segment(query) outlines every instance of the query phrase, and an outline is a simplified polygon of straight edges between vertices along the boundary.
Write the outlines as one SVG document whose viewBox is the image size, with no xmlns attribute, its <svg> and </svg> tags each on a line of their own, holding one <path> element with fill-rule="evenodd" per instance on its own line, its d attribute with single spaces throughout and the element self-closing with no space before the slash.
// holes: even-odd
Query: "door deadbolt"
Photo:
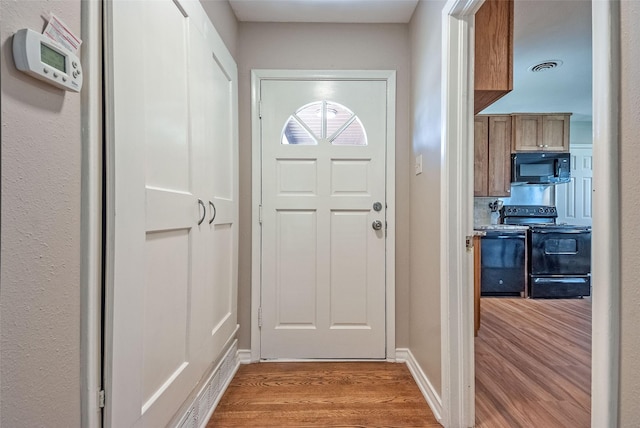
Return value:
<svg viewBox="0 0 640 428">
<path fill-rule="evenodd" d="M 382 222 L 379 220 L 375 220 L 372 224 L 372 228 L 377 231 L 382 229 Z"/>
<path fill-rule="evenodd" d="M 382 204 L 379 202 L 375 202 L 373 205 L 373 207 L 374 211 L 378 212 L 382 210 Z"/>
</svg>

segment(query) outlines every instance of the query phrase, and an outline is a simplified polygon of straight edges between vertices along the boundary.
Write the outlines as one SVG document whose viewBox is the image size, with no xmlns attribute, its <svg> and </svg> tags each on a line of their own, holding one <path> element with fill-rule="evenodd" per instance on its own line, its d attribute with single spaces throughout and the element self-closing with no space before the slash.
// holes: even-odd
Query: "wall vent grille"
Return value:
<svg viewBox="0 0 640 428">
<path fill-rule="evenodd" d="M 224 357 L 194 400 L 186 414 L 181 420 L 177 427 L 182 428 L 204 428 L 210 417 L 232 379 L 239 365 L 237 357 L 237 341 L 229 349 Z"/>
</svg>

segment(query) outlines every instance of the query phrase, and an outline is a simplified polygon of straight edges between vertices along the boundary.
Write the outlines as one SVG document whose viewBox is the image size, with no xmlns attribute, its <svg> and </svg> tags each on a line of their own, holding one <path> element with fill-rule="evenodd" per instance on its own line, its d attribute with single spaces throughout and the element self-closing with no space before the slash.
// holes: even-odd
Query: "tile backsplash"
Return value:
<svg viewBox="0 0 640 428">
<path fill-rule="evenodd" d="M 493 202 L 499 198 L 481 197 L 474 197 L 474 227 L 491 224 L 491 212 L 489 207 L 489 203 Z"/>
<path fill-rule="evenodd" d="M 499 222 L 498 216 L 493 212 L 493 217 L 490 209 L 489 204 L 497 200 L 501 201 L 506 205 L 546 205 L 555 206 L 555 186 L 549 185 L 528 185 L 511 185 L 511 197 L 498 198 L 494 197 L 474 197 L 474 227 L 497 223 Z"/>
</svg>

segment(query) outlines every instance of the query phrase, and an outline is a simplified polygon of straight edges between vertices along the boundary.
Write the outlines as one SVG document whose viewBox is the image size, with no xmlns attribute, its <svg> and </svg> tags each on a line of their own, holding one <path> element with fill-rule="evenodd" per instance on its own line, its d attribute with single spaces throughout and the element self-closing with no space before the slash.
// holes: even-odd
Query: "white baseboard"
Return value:
<svg viewBox="0 0 640 428">
<path fill-rule="evenodd" d="M 237 351 L 237 357 L 240 364 L 249 364 L 255 361 L 252 361 L 251 350 L 245 349 L 241 349 Z"/>
<path fill-rule="evenodd" d="M 176 426 L 180 428 L 204 428 L 209 420 L 223 395 L 238 369 L 240 364 L 238 357 L 237 340 L 234 340 L 199 392 L 193 400 L 186 413 L 180 420 Z"/>
<path fill-rule="evenodd" d="M 442 424 L 442 403 L 441 398 L 429 380 L 411 352 L 408 348 L 398 348 L 396 351 L 396 362 L 401 363 L 405 363 L 408 367 L 414 379 L 437 420 Z"/>
</svg>

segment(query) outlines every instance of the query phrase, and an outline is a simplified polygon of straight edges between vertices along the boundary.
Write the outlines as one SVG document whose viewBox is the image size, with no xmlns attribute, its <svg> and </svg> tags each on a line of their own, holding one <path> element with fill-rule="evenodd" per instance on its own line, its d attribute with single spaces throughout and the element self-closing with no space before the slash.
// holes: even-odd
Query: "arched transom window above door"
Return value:
<svg viewBox="0 0 640 428">
<path fill-rule="evenodd" d="M 292 145 L 316 145 L 324 143 L 340 146 L 367 146 L 366 132 L 359 118 L 348 108 L 338 103 L 324 100 L 304 105 L 290 116 L 282 131 L 281 144 Z"/>
</svg>

